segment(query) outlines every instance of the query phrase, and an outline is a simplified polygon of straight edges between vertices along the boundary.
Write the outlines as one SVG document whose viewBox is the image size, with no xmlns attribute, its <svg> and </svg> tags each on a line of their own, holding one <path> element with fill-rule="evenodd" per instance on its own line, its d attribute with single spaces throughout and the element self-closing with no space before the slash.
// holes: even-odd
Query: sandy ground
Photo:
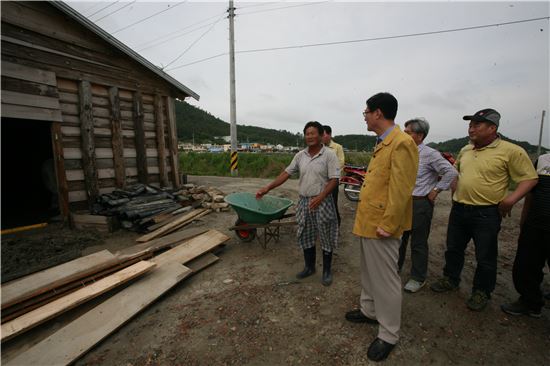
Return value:
<svg viewBox="0 0 550 366">
<path fill-rule="evenodd" d="M 357 306 L 360 292 L 358 242 L 351 232 L 356 206 L 341 194 L 339 205 L 343 219 L 341 242 L 334 261 L 334 284 L 328 288 L 320 285 L 321 265 L 318 260 L 318 274 L 302 281 L 295 281 L 294 276 L 303 266 L 302 254 L 296 247 L 293 228 L 285 228 L 278 243 L 269 243 L 265 250 L 257 240 L 250 243 L 242 243 L 227 229 L 236 219 L 235 212 L 217 213 L 206 216 L 200 224 L 226 232 L 232 237 L 216 264 L 183 282 L 79 360 L 78 365 L 358 365 L 369 364 L 366 354 L 367 347 L 376 336 L 377 328 L 363 324 L 351 324 L 344 319 L 345 312 Z M 521 203 L 513 209 L 512 217 L 503 221 L 500 243 L 497 286 L 489 307 L 481 313 L 469 311 L 465 305 L 471 286 L 475 261 L 472 244 L 468 248 L 461 290 L 450 294 L 436 294 L 426 288 L 415 294 L 403 294 L 403 304 L 401 340 L 387 361 L 388 365 L 446 364 L 531 365 L 550 364 L 550 309 L 545 308 L 541 319 L 508 316 L 499 309 L 500 303 L 516 299 L 511 277 L 511 269 L 515 253 Z M 433 282 L 442 272 L 446 229 L 450 205 L 450 195 L 444 192 L 437 201 L 430 239 L 430 259 L 428 281 Z M 213 177 L 189 177 L 190 182 L 217 187 L 228 193 L 240 191 L 254 192 L 269 180 Z M 115 250 L 132 244 L 136 234 L 120 231 L 86 248 L 84 254 L 105 248 Z M 271 193 L 297 199 L 297 181 L 290 181 Z M 4 345 L 3 362 L 15 345 Z M 402 281 L 407 281 L 410 261 L 406 261 Z M 550 290 L 550 282 L 547 275 L 543 287 Z M 59 324 L 50 322 L 43 326 L 53 329 Z"/>
</svg>

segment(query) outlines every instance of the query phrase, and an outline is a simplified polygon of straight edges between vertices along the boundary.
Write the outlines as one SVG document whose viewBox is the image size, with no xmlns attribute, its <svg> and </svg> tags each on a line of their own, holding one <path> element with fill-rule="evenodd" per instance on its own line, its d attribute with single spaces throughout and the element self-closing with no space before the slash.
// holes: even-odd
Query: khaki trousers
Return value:
<svg viewBox="0 0 550 366">
<path fill-rule="evenodd" d="M 360 307 L 363 314 L 370 318 L 377 319 L 379 323 L 378 338 L 395 345 L 398 340 L 401 320 L 402 290 L 401 280 L 397 272 L 397 263 L 399 256 L 400 239 L 391 238 L 375 239 L 360 237 L 361 253 L 361 281 L 362 289 L 360 299 Z"/>
</svg>

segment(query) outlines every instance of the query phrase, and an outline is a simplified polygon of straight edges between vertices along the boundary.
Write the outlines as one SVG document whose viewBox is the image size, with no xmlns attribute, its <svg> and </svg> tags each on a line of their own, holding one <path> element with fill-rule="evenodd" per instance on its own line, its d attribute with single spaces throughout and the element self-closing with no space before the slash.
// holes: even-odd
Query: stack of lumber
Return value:
<svg viewBox="0 0 550 366">
<path fill-rule="evenodd" d="M 142 232 L 155 225 L 198 207 L 208 208 L 217 211 L 228 209 L 228 205 L 224 202 L 224 193 L 216 188 L 209 188 L 192 184 L 187 184 L 177 189 L 163 188 L 162 189 L 143 184 L 136 184 L 122 189 L 117 189 L 110 193 L 100 195 L 92 211 L 92 215 L 81 215 L 73 217 L 73 223 L 76 228 L 93 228 L 103 231 L 112 231 L 113 224 L 107 218 L 115 216 L 124 228 Z M 102 219 L 96 219 L 92 216 L 97 216 Z"/>
<path fill-rule="evenodd" d="M 77 317 L 55 332 L 38 340 L 33 338 L 9 359 L 1 360 L 6 365 L 49 365 L 70 364 L 112 333 L 186 277 L 217 261 L 218 257 L 210 253 L 230 238 L 215 230 L 192 229 L 179 231 L 163 237 L 133 246 L 115 254 L 103 251 L 9 282 L 2 286 L 2 342 L 15 338 L 23 339 L 25 333 L 38 326 L 48 327 L 48 321 L 70 310 L 79 311 L 79 306 L 101 295 L 100 303 L 88 310 L 84 310 Z M 21 307 L 19 316 L 4 320 L 4 309 Z M 27 302 L 39 297 L 38 306 L 29 307 Z M 70 290 L 66 290 L 68 284 L 81 283 Z"/>
</svg>

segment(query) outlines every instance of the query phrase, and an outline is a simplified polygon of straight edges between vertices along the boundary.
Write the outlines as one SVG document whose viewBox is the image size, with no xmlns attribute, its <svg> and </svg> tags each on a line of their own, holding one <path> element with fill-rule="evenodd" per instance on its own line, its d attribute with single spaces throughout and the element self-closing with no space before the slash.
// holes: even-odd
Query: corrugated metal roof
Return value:
<svg viewBox="0 0 550 366">
<path fill-rule="evenodd" d="M 171 84 L 182 92 L 192 97 L 198 101 L 200 97 L 199 95 L 166 73 L 120 41 L 72 8 L 67 4 L 61 1 L 49 1 L 50 4 L 78 22 L 83 26 L 94 33 L 107 42 L 122 52 L 154 73 Z"/>
</svg>

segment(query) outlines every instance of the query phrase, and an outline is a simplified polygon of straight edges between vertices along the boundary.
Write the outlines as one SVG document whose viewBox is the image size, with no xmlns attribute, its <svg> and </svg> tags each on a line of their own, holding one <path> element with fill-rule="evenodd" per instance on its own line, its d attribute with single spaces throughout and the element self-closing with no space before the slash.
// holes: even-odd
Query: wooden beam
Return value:
<svg viewBox="0 0 550 366">
<path fill-rule="evenodd" d="M 179 164 L 178 153 L 177 139 L 176 120 L 175 105 L 174 98 L 170 97 L 165 97 L 167 112 L 168 119 L 167 124 L 169 136 L 168 142 L 169 142 L 170 159 L 171 167 L 171 177 L 172 183 L 174 187 L 179 187 L 180 185 L 179 169 L 178 168 Z"/>
<path fill-rule="evenodd" d="M 49 109 L 59 110 L 60 106 L 59 103 L 59 99 L 56 97 L 52 97 L 36 95 L 30 95 L 26 93 L 22 93 L 13 91 L 2 90 L 1 96 L 1 100 L 3 104 L 9 104 L 42 108 Z"/>
<path fill-rule="evenodd" d="M 57 110 L 44 108 L 33 107 L 17 105 L 9 104 L 2 103 L 2 117 L 6 117 L 15 118 L 37 120 L 57 122 L 62 122 L 62 117 L 61 110 Z"/>
<path fill-rule="evenodd" d="M 98 176 L 96 162 L 96 156 L 94 134 L 94 128 L 93 111 L 91 85 L 89 81 L 81 81 L 79 84 L 80 114 L 79 114 L 81 125 L 82 160 L 85 177 L 85 182 L 89 206 L 91 207 L 95 203 L 96 199 L 99 195 Z"/>
<path fill-rule="evenodd" d="M 58 191 L 58 196 L 60 212 L 66 222 L 69 220 L 69 210 L 68 187 L 65 165 L 62 141 L 61 126 L 61 122 L 53 122 L 51 126 L 52 146 Z"/>
<path fill-rule="evenodd" d="M 117 263 L 118 259 L 107 250 L 104 250 L 48 269 L 14 280 L 2 285 L 2 289 L 1 308 L 3 309 L 71 282 L 87 276 Z"/>
<path fill-rule="evenodd" d="M 52 86 L 57 86 L 56 76 L 54 72 L 48 71 L 9 62 L 2 60 L 1 65 L 1 75 L 11 77 L 17 79 L 29 81 Z"/>
<path fill-rule="evenodd" d="M 171 232 L 175 229 L 180 227 L 193 220 L 194 218 L 203 213 L 211 210 L 203 209 L 196 209 L 173 221 L 167 224 L 152 232 L 142 236 L 136 239 L 137 242 L 146 242 L 167 234 Z"/>
<path fill-rule="evenodd" d="M 111 113 L 111 121 L 112 143 L 113 157 L 115 172 L 115 180 L 117 188 L 123 188 L 125 185 L 125 176 L 126 178 L 124 160 L 123 137 L 120 113 L 120 102 L 118 88 L 112 86 L 109 90 L 109 98 Z"/>
<path fill-rule="evenodd" d="M 1 341 L 3 342 L 29 330 L 71 309 L 135 278 L 153 269 L 157 264 L 147 261 L 141 261 L 67 295 L 29 312 L 17 318 L 5 323 L 1 327 Z"/>
<path fill-rule="evenodd" d="M 9 365 L 67 365 L 72 363 L 98 343 L 119 328 L 163 294 L 192 273 L 190 269 L 178 263 L 172 262 L 157 268 L 148 275 L 139 279 L 133 284 L 127 287 L 51 335 L 28 349 L 7 363 Z"/>
<path fill-rule="evenodd" d="M 138 91 L 133 93 L 133 115 L 135 134 L 136 156 L 139 182 L 146 184 L 148 183 L 147 160 L 145 139 L 144 122 L 144 117 L 142 105 L 142 97 L 141 92 Z"/>
<path fill-rule="evenodd" d="M 164 116 L 162 106 L 162 100 L 161 96 L 157 94 L 154 100 L 154 108 L 155 112 L 156 128 L 157 148 L 158 152 L 158 163 L 160 179 L 161 186 L 164 187 L 168 186 L 168 178 L 166 166 L 166 155 L 165 151 L 166 149 L 164 129 Z"/>
</svg>

